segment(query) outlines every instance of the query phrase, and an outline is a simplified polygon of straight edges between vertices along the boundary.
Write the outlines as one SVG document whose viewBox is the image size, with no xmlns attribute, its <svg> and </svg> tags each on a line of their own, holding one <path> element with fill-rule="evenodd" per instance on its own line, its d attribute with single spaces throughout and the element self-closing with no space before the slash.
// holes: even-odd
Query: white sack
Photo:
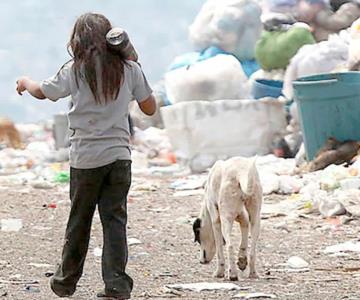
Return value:
<svg viewBox="0 0 360 300">
<path fill-rule="evenodd" d="M 239 60 L 254 59 L 255 45 L 261 34 L 262 29 L 261 16 L 262 11 L 260 5 L 254 1 L 248 0 L 208 0 L 204 5 L 192 24 L 189 28 L 189 36 L 196 49 L 200 51 L 211 46 L 217 46 L 230 53 L 235 55 Z"/>
<path fill-rule="evenodd" d="M 283 104 L 278 101 L 266 98 L 259 100 L 222 100 L 211 102 L 202 101 L 186 102 L 170 106 L 163 107 L 161 111 L 166 130 L 174 149 L 178 156 L 190 160 L 197 160 L 201 162 L 196 171 L 201 171 L 209 167 L 218 159 L 223 159 L 235 156 L 252 156 L 256 154 L 263 155 L 270 153 L 271 149 L 271 143 L 275 135 L 281 134 L 286 129 L 286 122 Z"/>
<path fill-rule="evenodd" d="M 171 71 L 165 74 L 165 83 L 167 95 L 172 103 L 197 100 L 203 100 L 240 99 L 244 99 L 249 98 L 249 88 L 248 81 L 239 61 L 234 57 L 230 55 L 218 55 L 214 57 L 197 63 L 187 68 L 182 68 Z"/>
</svg>

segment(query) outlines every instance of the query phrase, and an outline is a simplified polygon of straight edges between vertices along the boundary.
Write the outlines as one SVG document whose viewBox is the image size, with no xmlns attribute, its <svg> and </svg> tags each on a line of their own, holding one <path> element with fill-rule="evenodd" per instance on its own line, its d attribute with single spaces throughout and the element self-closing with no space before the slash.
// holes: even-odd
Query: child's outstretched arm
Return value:
<svg viewBox="0 0 360 300">
<path fill-rule="evenodd" d="M 41 89 L 39 83 L 33 80 L 28 77 L 21 77 L 21 78 L 17 80 L 17 85 L 16 89 L 19 95 L 23 95 L 21 94 L 25 91 L 28 91 L 32 96 L 38 99 L 46 99 L 46 98 Z"/>
</svg>

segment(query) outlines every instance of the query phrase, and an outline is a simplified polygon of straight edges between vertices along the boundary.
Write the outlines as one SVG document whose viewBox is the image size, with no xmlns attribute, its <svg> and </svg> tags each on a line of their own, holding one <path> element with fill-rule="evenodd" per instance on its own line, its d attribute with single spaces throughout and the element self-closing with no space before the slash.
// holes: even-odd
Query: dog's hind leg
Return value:
<svg viewBox="0 0 360 300">
<path fill-rule="evenodd" d="M 236 266 L 234 258 L 234 253 L 232 244 L 231 239 L 232 226 L 233 226 L 234 219 L 230 218 L 221 218 L 221 222 L 222 230 L 226 244 L 227 252 L 227 256 L 229 271 L 228 275 L 230 280 L 234 281 L 238 280 L 238 275 Z"/>
<path fill-rule="evenodd" d="M 244 209 L 242 213 L 238 216 L 237 220 L 240 224 L 241 234 L 242 237 L 238 256 L 238 260 L 237 264 L 240 270 L 243 271 L 246 269 L 248 261 L 247 260 L 248 239 L 249 235 L 249 217 L 247 211 Z"/>
<path fill-rule="evenodd" d="M 261 218 L 260 213 L 260 205 L 252 208 L 248 209 L 251 228 L 251 246 L 249 264 L 249 277 L 252 278 L 258 278 L 255 265 L 256 263 L 256 247 L 260 232 L 260 222 Z"/>
</svg>

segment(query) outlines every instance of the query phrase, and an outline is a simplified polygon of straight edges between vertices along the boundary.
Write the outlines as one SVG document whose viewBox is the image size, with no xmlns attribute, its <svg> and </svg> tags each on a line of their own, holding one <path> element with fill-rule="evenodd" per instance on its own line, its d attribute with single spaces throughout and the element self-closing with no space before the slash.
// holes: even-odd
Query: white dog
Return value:
<svg viewBox="0 0 360 300">
<path fill-rule="evenodd" d="M 249 223 L 251 230 L 251 247 L 249 263 L 249 278 L 257 278 L 257 274 L 255 266 L 256 254 L 256 246 L 260 231 L 260 214 L 262 202 L 262 189 L 255 163 L 256 159 L 252 159 L 237 157 L 224 161 L 219 161 L 214 165 L 209 174 L 205 189 L 205 196 L 199 217 L 194 221 L 193 228 L 196 242 L 199 242 L 201 247 L 200 262 L 205 265 L 212 260 L 216 251 L 217 257 L 217 269 L 214 276 L 220 278 L 225 277 L 225 262 L 223 250 L 224 243 L 226 245 L 229 271 L 228 275 L 229 279 L 234 281 L 238 279 L 238 274 L 234 257 L 234 251 L 231 239 L 231 234 L 234 220 L 240 223 L 242 237 L 239 251 L 237 264 L 240 270 L 244 271 L 248 265 L 247 255 L 249 228 Z"/>
</svg>

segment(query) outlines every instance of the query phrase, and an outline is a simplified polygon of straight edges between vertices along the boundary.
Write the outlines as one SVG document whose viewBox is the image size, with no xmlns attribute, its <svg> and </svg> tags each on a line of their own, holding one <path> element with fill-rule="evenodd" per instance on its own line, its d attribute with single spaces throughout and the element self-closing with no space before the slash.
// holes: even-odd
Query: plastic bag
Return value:
<svg viewBox="0 0 360 300">
<path fill-rule="evenodd" d="M 291 59 L 301 47 L 307 44 L 314 44 L 315 41 L 309 29 L 299 25 L 295 25 L 286 31 L 275 31 L 269 32 L 265 31 L 262 35 L 261 39 L 256 43 L 256 59 L 262 68 L 267 71 L 275 69 L 284 69 L 288 66 Z"/>
<path fill-rule="evenodd" d="M 280 183 L 280 176 L 277 176 L 277 175 L 270 172 L 260 172 L 259 175 L 264 195 L 269 195 L 271 194 L 279 191 Z"/>
<path fill-rule="evenodd" d="M 353 23 L 350 30 L 350 37 L 351 35 L 349 46 L 349 52 L 348 65 L 350 70 L 359 70 L 360 66 L 360 19 L 359 19 Z"/>
<path fill-rule="evenodd" d="M 349 37 L 346 32 L 340 33 L 342 34 L 330 36 L 329 40 L 316 44 L 303 46 L 292 59 L 285 73 L 283 94 L 289 99 L 293 99 L 293 87 L 292 85 L 293 81 L 300 77 L 318 74 L 331 72 L 338 66 L 347 62 L 348 58 Z"/>
<path fill-rule="evenodd" d="M 249 91 L 248 80 L 239 62 L 234 56 L 220 54 L 212 58 L 199 62 L 188 68 L 182 68 L 168 72 L 165 76 L 165 86 L 168 97 L 172 103 L 197 100 L 204 100 L 208 101 L 212 100 L 229 99 L 244 99 L 249 98 Z"/>
<path fill-rule="evenodd" d="M 54 180 L 57 183 L 66 183 L 70 182 L 70 173 L 66 171 L 62 171 L 60 172 L 59 172 L 55 175 Z"/>
<path fill-rule="evenodd" d="M 299 193 L 299 192 L 303 186 L 303 185 L 302 181 L 298 178 L 294 176 L 293 176 L 284 175 L 279 177 L 280 182 L 279 189 L 282 194 L 290 194 Z"/>
<path fill-rule="evenodd" d="M 169 68 L 169 71 L 181 68 L 190 66 L 200 61 L 202 61 L 216 56 L 220 54 L 228 54 L 223 50 L 217 47 L 213 46 L 208 48 L 201 52 L 194 52 L 186 53 L 182 55 L 175 57 L 174 61 L 170 64 Z"/>
<path fill-rule="evenodd" d="M 334 165 L 329 165 L 322 173 L 320 179 L 320 183 L 321 189 L 328 191 L 334 190 L 340 187 L 340 181 L 342 180 L 350 177 L 349 169 L 342 166 Z"/>
<path fill-rule="evenodd" d="M 256 42 L 261 34 L 262 26 L 260 18 L 262 11 L 258 3 L 250 0 L 208 0 L 204 5 L 192 24 L 189 29 L 190 39 L 197 50 L 202 50 L 211 46 L 217 46 L 230 53 L 235 55 L 239 60 L 254 59 L 254 51 Z"/>
<path fill-rule="evenodd" d="M 273 70 L 269 71 L 265 71 L 261 69 L 251 75 L 250 79 L 251 83 L 257 79 L 259 79 L 276 80 L 283 81 L 285 73 L 285 70 L 281 69 Z"/>
</svg>

